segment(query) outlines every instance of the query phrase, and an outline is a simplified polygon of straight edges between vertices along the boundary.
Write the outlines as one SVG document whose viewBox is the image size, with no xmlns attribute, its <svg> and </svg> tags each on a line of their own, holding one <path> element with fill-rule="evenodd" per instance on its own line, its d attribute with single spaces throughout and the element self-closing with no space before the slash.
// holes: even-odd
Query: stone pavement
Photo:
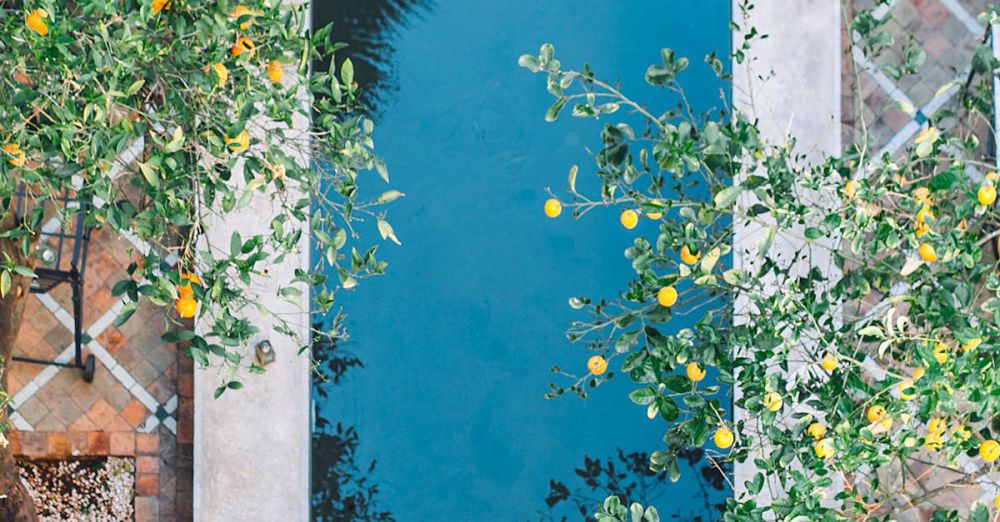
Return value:
<svg viewBox="0 0 1000 522">
<path fill-rule="evenodd" d="M 969 72 L 967 66 L 975 48 L 984 38 L 987 29 L 975 17 L 993 2 L 989 0 L 894 0 L 875 10 L 875 17 L 892 16 L 885 28 L 895 41 L 893 47 L 875 63 L 858 53 L 850 53 L 847 31 L 843 42 L 841 119 L 843 143 L 857 142 L 863 123 L 874 137 L 875 158 L 887 152 L 891 155 L 912 144 L 913 139 L 940 110 L 956 108 L 956 97 Z M 995 491 L 986 491 L 977 484 L 963 484 L 929 503 L 892 513 L 893 518 L 902 522 L 921 522 L 929 519 L 931 511 L 936 507 L 964 510 L 978 498 L 991 505 Z M 904 477 L 897 468 L 887 467 L 882 476 L 884 483 L 892 487 L 905 480 L 909 484 L 917 484 L 925 492 L 959 482 L 961 476 L 912 461 Z M 881 66 L 902 64 L 907 44 L 926 53 L 926 60 L 916 74 L 896 80 Z M 851 314 L 864 314 L 884 298 L 874 293 L 860 302 L 852 304 Z M 870 9 L 874 0 L 854 0 L 850 3 L 856 8 Z M 960 458 L 959 465 L 970 471 L 975 464 Z M 983 172 L 972 172 L 972 176 L 983 176 Z M 933 461 L 933 456 L 927 455 L 927 461 Z"/>
<path fill-rule="evenodd" d="M 876 150 L 892 153 L 909 143 L 930 117 L 943 108 L 949 108 L 968 74 L 968 65 L 975 47 L 984 37 L 987 28 L 975 18 L 990 4 L 990 0 L 896 0 L 876 10 L 876 17 L 892 15 L 884 29 L 894 38 L 895 44 L 873 63 L 859 53 L 844 52 L 842 99 L 842 133 L 844 144 L 855 141 L 861 127 L 860 116 L 874 137 Z M 896 81 L 879 66 L 896 66 L 903 62 L 903 50 L 908 44 L 926 53 L 926 60 L 916 73 Z M 873 0 L 855 0 L 856 8 L 871 8 Z M 856 84 L 853 72 L 855 68 L 860 72 Z"/>
<path fill-rule="evenodd" d="M 191 359 L 160 339 L 165 327 L 163 310 L 146 303 L 120 329 L 112 325 L 123 303 L 112 295 L 111 286 L 126 274 L 126 268 L 146 246 L 137 240 L 130 242 L 100 230 L 93 231 L 84 278 L 84 354 L 94 354 L 97 360 L 94 383 L 84 382 L 81 370 L 12 362 L 10 377 L 12 441 L 15 456 L 32 459 L 60 459 L 76 457 L 122 456 L 135 458 L 136 478 L 135 497 L 136 521 L 192 519 L 192 460 L 193 384 Z M 73 355 L 71 288 L 66 282 L 45 294 L 32 294 L 27 301 L 25 319 L 15 344 L 15 355 L 70 361 Z"/>
</svg>

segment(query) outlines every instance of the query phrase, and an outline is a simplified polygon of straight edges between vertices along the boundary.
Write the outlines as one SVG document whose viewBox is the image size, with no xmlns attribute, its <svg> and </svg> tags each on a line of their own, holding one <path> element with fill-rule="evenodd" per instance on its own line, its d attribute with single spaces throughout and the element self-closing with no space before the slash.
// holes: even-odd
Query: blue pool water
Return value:
<svg viewBox="0 0 1000 522">
<path fill-rule="evenodd" d="M 339 21 L 348 38 L 368 41 L 378 52 L 368 76 L 379 75 L 371 89 L 377 148 L 389 165 L 394 187 L 407 195 L 391 205 L 389 219 L 404 245 L 383 244 L 379 252 L 390 264 L 388 275 L 364 281 L 355 291 L 340 293 L 351 338 L 336 349 L 360 360 L 335 384 L 325 384 L 315 409 L 329 434 L 339 422 L 344 430 L 338 439 L 314 446 L 314 489 L 337 489 L 337 498 L 316 504 L 315 515 L 320 520 L 376 519 L 387 511 L 396 520 L 531 520 L 581 517 L 571 499 L 547 504 L 553 480 L 590 499 L 604 498 L 603 486 L 591 490 L 577 471 L 587 456 L 623 468 L 617 454 L 660 450 L 665 423 L 645 419 L 645 409 L 628 402 L 629 383 L 619 375 L 585 400 L 567 396 L 553 401 L 542 398 L 550 382 L 566 383 L 548 371 L 554 364 L 581 374 L 589 353 L 565 339 L 564 330 L 577 315 L 566 305 L 569 295 L 612 296 L 632 277 L 622 253 L 636 235 L 618 225 L 618 210 L 595 211 L 576 222 L 567 213 L 553 221 L 541 213 L 547 185 L 561 193 L 569 165 L 580 164 L 580 188 L 593 188 L 592 165 L 585 148 L 597 146 L 601 122 L 565 117 L 552 125 L 542 119 L 551 100 L 542 78 L 516 66 L 518 56 L 550 41 L 566 69 L 588 62 L 601 78 L 622 81 L 622 89 L 660 113 L 678 100 L 642 81 L 647 66 L 658 61 L 661 47 L 672 47 L 694 64 L 683 76 L 693 105 L 701 111 L 718 106 L 721 86 L 701 60 L 710 51 L 728 52 L 728 0 L 566 0 L 444 1 L 416 5 L 390 0 L 379 10 L 368 0 L 315 7 L 319 21 Z M 665 515 L 676 512 L 681 520 L 712 516 L 701 493 L 707 489 L 712 503 L 726 494 L 705 485 L 696 466 L 678 484 L 659 484 L 654 476 L 634 479 Z M 335 451 L 347 456 L 332 470 Z M 366 15 L 390 18 L 366 25 Z M 356 514 L 336 513 L 331 504 Z"/>
</svg>

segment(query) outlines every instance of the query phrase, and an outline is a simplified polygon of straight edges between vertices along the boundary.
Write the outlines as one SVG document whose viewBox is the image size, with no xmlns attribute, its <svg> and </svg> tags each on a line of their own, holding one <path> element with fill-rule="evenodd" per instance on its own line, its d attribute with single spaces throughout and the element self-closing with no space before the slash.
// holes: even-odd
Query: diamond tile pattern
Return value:
<svg viewBox="0 0 1000 522">
<path fill-rule="evenodd" d="M 917 133 L 928 117 L 954 102 L 955 89 L 939 95 L 938 90 L 953 80 L 964 80 L 967 73 L 966 66 L 976 46 L 985 33 L 985 28 L 974 18 L 989 4 L 989 0 L 895 0 L 889 7 L 875 13 L 891 16 L 884 28 L 893 38 L 894 44 L 872 63 L 860 56 L 846 57 L 842 104 L 843 138 L 845 143 L 858 140 L 861 127 L 858 117 L 862 117 L 875 142 L 876 149 L 892 153 L 902 147 Z M 904 62 L 904 50 L 908 45 L 924 51 L 926 58 L 918 73 L 897 79 L 892 78 L 883 66 L 898 66 Z M 857 0 L 852 4 L 857 8 L 872 8 L 873 0 Z M 858 67 L 859 77 L 856 84 L 851 72 L 853 64 Z"/>
<path fill-rule="evenodd" d="M 875 63 L 850 50 L 850 36 L 845 30 L 842 88 L 842 138 L 845 143 L 858 143 L 863 125 L 872 134 L 877 152 L 871 155 L 875 158 L 885 152 L 892 154 L 911 144 L 914 137 L 939 110 L 953 107 L 957 88 L 941 89 L 954 80 L 964 81 L 968 72 L 965 68 L 986 30 L 974 17 L 997 0 L 895 0 L 876 10 L 876 15 L 891 15 L 886 29 L 894 39 L 893 49 Z M 996 492 L 972 483 L 966 487 L 953 487 L 956 478 L 936 468 L 933 473 L 924 463 L 918 461 L 907 465 L 907 476 L 899 477 L 898 468 L 886 467 L 887 473 L 879 478 L 892 489 L 902 480 L 919 485 L 920 492 L 953 489 L 933 501 L 936 506 L 951 509 L 965 509 L 977 499 L 991 503 Z M 881 65 L 900 65 L 906 44 L 924 50 L 927 58 L 916 74 L 898 79 L 892 78 Z M 850 317 L 866 316 L 886 297 L 873 291 L 866 298 L 845 304 L 844 313 Z M 895 511 L 891 514 L 898 520 L 930 520 L 928 503 Z M 853 0 L 848 3 L 856 9 L 871 9 L 875 0 Z M 859 73 L 856 78 L 853 73 L 855 66 Z"/>
<path fill-rule="evenodd" d="M 84 280 L 84 357 L 88 352 L 97 355 L 94 381 L 86 384 L 80 370 L 13 362 L 9 379 L 13 403 L 11 421 L 17 431 L 10 436 L 18 458 L 57 458 L 116 455 L 136 457 L 136 520 L 191 520 L 191 458 L 177 460 L 177 454 L 191 455 L 190 437 L 179 444 L 177 430 L 189 433 L 192 408 L 178 408 L 178 402 L 191 398 L 191 360 L 159 338 L 165 327 L 162 309 L 144 303 L 127 323 L 118 328 L 111 326 L 121 300 L 112 296 L 111 287 L 126 274 L 126 268 L 134 258 L 137 246 L 98 229 L 92 235 Z M 15 354 L 48 360 L 73 352 L 71 315 L 60 313 L 72 311 L 70 285 L 63 284 L 40 296 L 31 295 L 26 305 L 25 320 L 16 340 Z M 179 379 L 185 388 L 178 389 Z"/>
</svg>

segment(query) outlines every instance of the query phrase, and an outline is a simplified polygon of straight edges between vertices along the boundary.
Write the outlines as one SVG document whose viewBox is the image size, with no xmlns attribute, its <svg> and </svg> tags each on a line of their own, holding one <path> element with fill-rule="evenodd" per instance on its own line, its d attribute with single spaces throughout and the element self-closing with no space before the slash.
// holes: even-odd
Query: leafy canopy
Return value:
<svg viewBox="0 0 1000 522">
<path fill-rule="evenodd" d="M 588 314 L 570 327 L 567 338 L 585 346 L 591 359 L 576 372 L 555 368 L 570 384 L 552 384 L 550 398 L 570 392 L 583 396 L 619 372 L 636 386 L 628 397 L 650 417 L 665 420 L 664 446 L 650 456 L 650 467 L 679 478 L 678 455 L 686 448 L 702 446 L 721 472 L 729 463 L 753 468 L 751 480 L 729 486 L 739 493 L 726 502 L 724 521 L 884 519 L 915 506 L 935 513 L 934 520 L 987 520 L 988 507 L 948 495 L 960 488 L 976 487 L 977 495 L 996 495 L 1000 486 L 994 467 L 1000 454 L 1000 280 L 996 246 L 1000 233 L 1000 217 L 996 205 L 997 176 L 985 145 L 997 138 L 991 127 L 992 82 L 1000 67 L 985 44 L 975 51 L 968 83 L 943 86 L 957 92 L 956 102 L 931 114 L 921 133 L 896 155 L 878 154 L 862 122 L 860 138 L 837 155 L 812 162 L 797 151 L 794 136 L 782 143 L 767 143 L 752 112 L 728 107 L 697 115 L 687 103 L 680 78 L 690 62 L 666 48 L 644 79 L 671 92 L 681 103 L 663 112 L 631 99 L 587 67 L 565 70 L 548 43 L 535 55 L 522 55 L 518 64 L 543 76 L 555 101 L 544 116 L 550 122 L 563 113 L 605 121 L 591 168 L 601 186 L 595 195 L 577 190 L 578 166 L 571 167 L 565 193 L 553 194 L 545 209 L 554 219 L 564 207 L 577 219 L 599 205 L 622 209 L 622 225 L 636 236 L 624 255 L 635 276 L 614 298 L 570 297 L 569 306 Z M 859 46 L 873 59 L 887 41 L 878 34 L 886 21 L 863 9 L 852 19 Z M 737 25 L 746 39 L 733 55 L 737 65 L 752 68 L 750 47 L 761 34 Z M 596 516 L 602 520 L 626 520 L 626 508 L 612 496 Z M 884 62 L 897 78 L 912 72 L 922 59 L 907 52 L 901 64 Z M 704 61 L 720 78 L 729 79 L 721 61 L 712 54 Z M 760 240 L 733 253 L 734 232 Z M 677 316 L 690 316 L 694 326 L 680 328 L 670 325 Z M 996 9 L 980 19 L 993 24 L 1000 22 Z M 650 517 L 635 505 L 631 520 Z"/>
<path fill-rule="evenodd" d="M 18 239 L 27 253 L 53 197 L 69 192 L 83 204 L 85 223 L 147 242 L 152 248 L 137 255 L 112 293 L 128 298 L 118 323 L 127 320 L 141 299 L 164 308 L 172 330 L 163 337 L 169 341 L 188 341 L 188 351 L 201 365 L 222 364 L 232 377 L 238 367 L 262 370 L 241 356 L 241 348 L 260 328 L 247 319 L 247 311 L 260 310 L 283 334 L 299 335 L 285 317 L 269 313 L 269 304 L 284 300 L 298 304 L 303 293 L 313 289 L 313 311 L 326 312 L 333 306 L 335 289 L 355 286 L 361 277 L 382 272 L 386 264 L 375 257 L 375 248 L 355 249 L 358 223 L 374 221 L 383 238 L 396 238 L 379 207 L 403 195 L 391 189 L 368 199 L 359 195 L 359 183 L 377 175 L 388 182 L 386 167 L 373 153 L 373 122 L 358 111 L 359 91 L 349 59 L 336 68 L 332 57 L 343 46 L 328 42 L 329 27 L 309 33 L 306 6 L 277 1 L 213 2 L 171 0 L 90 0 L 75 2 L 26 2 L 23 6 L 0 11 L 0 63 L 5 64 L 0 84 L 0 194 L 5 210 L 18 187 L 24 185 L 33 211 L 3 235 Z M 205 232 L 252 203 L 267 233 L 234 232 L 227 244 L 209 244 Z M 311 270 L 299 269 L 291 279 L 250 285 L 269 276 L 269 268 L 291 254 L 306 254 L 310 234 L 318 256 Z M 176 316 L 189 317 L 196 311 L 209 327 L 200 334 Z M 31 269 L 7 263 L 3 274 L 29 274 Z M 330 72 L 310 73 L 313 61 L 330 62 Z"/>
</svg>

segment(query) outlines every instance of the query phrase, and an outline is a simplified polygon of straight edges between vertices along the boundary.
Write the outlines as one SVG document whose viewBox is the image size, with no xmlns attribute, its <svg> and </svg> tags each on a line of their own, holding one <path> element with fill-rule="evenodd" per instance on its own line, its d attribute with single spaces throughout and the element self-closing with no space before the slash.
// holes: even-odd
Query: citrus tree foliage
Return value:
<svg viewBox="0 0 1000 522">
<path fill-rule="evenodd" d="M 22 183 L 33 203 L 42 203 L 68 191 L 86 205 L 85 222 L 125 236 L 136 236 L 153 246 L 133 263 L 112 292 L 129 300 L 118 321 L 127 320 L 140 298 L 162 307 L 173 326 L 166 341 L 188 341 L 189 352 L 201 365 L 222 364 L 231 376 L 240 366 L 261 370 L 242 358 L 239 351 L 259 328 L 246 318 L 254 308 L 272 319 L 282 333 L 297 335 L 282 315 L 268 314 L 268 303 L 297 299 L 312 288 L 315 311 L 326 312 L 333 304 L 335 287 L 353 287 L 361 277 L 385 270 L 372 249 L 351 249 L 359 221 L 376 225 L 383 238 L 396 239 L 378 206 L 402 195 L 394 190 L 374 190 L 382 195 L 363 200 L 358 194 L 360 178 L 381 184 L 389 179 L 384 164 L 373 155 L 373 122 L 355 110 L 359 91 L 349 59 L 335 72 L 332 57 L 342 46 L 328 42 L 329 26 L 310 34 L 306 6 L 275 0 L 220 1 L 174 0 L 89 0 L 76 2 L 29 1 L 0 11 L 0 63 L 5 64 L 0 86 L 0 143 L 3 147 L 0 169 L 0 196 L 6 204 Z M 246 207 L 255 198 L 269 202 L 273 210 L 255 216 L 270 232 L 259 234 L 237 231 L 221 245 L 205 241 L 207 227 Z M 297 270 L 292 279 L 271 282 L 273 289 L 250 286 L 253 278 L 268 278 L 269 268 L 291 253 L 302 254 L 310 233 L 319 254 L 314 271 Z M 42 220 L 43 205 L 28 205 L 38 209 L 3 235 L 19 238 L 26 252 Z M 331 73 L 309 74 L 312 60 L 331 61 Z M 206 331 L 197 334 L 184 319 L 210 317 Z M 30 268 L 6 264 L 4 282 L 13 274 L 30 274 Z M 340 280 L 327 282 L 323 274 L 335 274 Z"/>
<path fill-rule="evenodd" d="M 572 325 L 567 336 L 590 351 L 578 371 L 555 370 L 569 377 L 568 383 L 552 385 L 550 397 L 571 392 L 584 396 L 618 372 L 636 385 L 630 397 L 649 418 L 666 421 L 664 446 L 650 456 L 650 467 L 679 478 L 678 454 L 688 447 L 704 447 L 715 462 L 751 466 L 756 470 L 724 507 L 724 520 L 882 520 L 915 506 L 934 512 L 934 520 L 987 520 L 989 508 L 973 499 L 1000 493 L 1000 443 L 1000 280 L 995 246 L 1000 235 L 995 167 L 984 151 L 995 136 L 990 128 L 992 81 L 999 67 L 985 46 L 975 52 L 969 83 L 944 87 L 959 90 L 957 107 L 931 114 L 921 133 L 896 155 L 876 155 L 868 133 L 835 156 L 807 162 L 792 137 L 781 143 L 765 142 L 753 114 L 726 107 L 696 116 L 685 100 L 680 78 L 690 62 L 668 50 L 644 74 L 647 83 L 664 88 L 680 100 L 677 106 L 653 108 L 627 97 L 619 86 L 604 82 L 589 68 L 565 70 L 547 43 L 537 55 L 522 55 L 519 65 L 544 76 L 555 101 L 544 117 L 551 122 L 563 112 L 604 121 L 592 167 L 571 168 L 565 192 L 553 193 L 544 210 L 553 219 L 568 210 L 578 219 L 597 206 L 620 208 L 620 223 L 636 236 L 624 255 L 636 275 L 615 298 L 573 297 L 568 304 L 587 316 Z M 859 11 L 852 22 L 866 53 L 888 45 L 870 11 Z M 738 267 L 731 262 L 734 228 L 758 232 L 760 243 L 744 246 Z M 597 176 L 600 188 L 596 195 L 577 191 L 576 174 L 589 169 Z M 625 520 L 626 511 L 613 496 L 596 517 L 605 520 Z M 946 504 L 954 491 L 973 491 L 961 507 Z M 905 57 L 894 71 L 902 77 L 921 57 Z M 710 55 L 705 64 L 727 79 L 720 60 Z M 750 65 L 745 41 L 735 62 Z M 690 327 L 671 326 L 675 317 L 685 317 Z M 980 19 L 997 24 L 996 13 Z"/>
</svg>

